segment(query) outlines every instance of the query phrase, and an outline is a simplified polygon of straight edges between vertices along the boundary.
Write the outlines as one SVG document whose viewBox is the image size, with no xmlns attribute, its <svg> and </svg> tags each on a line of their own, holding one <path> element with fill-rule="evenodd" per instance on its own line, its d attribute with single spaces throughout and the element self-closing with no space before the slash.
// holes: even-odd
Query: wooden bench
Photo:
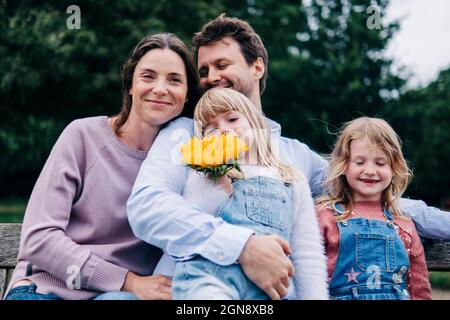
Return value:
<svg viewBox="0 0 450 320">
<path fill-rule="evenodd" d="M 11 278 L 15 266 L 17 261 L 17 257 L 19 249 L 21 228 L 21 224 L 0 224 L 0 299 L 3 298 L 4 293 Z"/>
<path fill-rule="evenodd" d="M 10 280 L 17 261 L 16 260 L 18 253 L 20 240 L 21 224 L 0 224 L 0 298 L 2 298 Z M 424 244 L 428 268 L 431 271 L 450 271 L 450 242 L 429 240 L 426 240 Z"/>
</svg>

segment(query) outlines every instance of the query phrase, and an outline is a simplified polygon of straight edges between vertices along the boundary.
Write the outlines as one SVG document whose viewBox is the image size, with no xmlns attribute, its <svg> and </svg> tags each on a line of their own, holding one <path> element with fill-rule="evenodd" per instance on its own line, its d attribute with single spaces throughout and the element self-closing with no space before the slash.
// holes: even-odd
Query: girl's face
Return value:
<svg viewBox="0 0 450 320">
<path fill-rule="evenodd" d="M 249 146 L 251 146 L 254 140 L 254 136 L 252 128 L 247 118 L 241 113 L 237 111 L 230 111 L 216 115 L 213 119 L 212 117 L 204 129 L 204 136 L 215 135 L 219 135 L 223 133 L 233 134 L 236 135 L 245 142 Z"/>
<path fill-rule="evenodd" d="M 367 137 L 353 140 L 350 145 L 350 159 L 344 174 L 348 183 L 353 191 L 353 201 L 380 201 L 383 191 L 390 185 L 393 174 L 389 160 L 386 154 L 377 146 L 373 145 Z"/>
</svg>

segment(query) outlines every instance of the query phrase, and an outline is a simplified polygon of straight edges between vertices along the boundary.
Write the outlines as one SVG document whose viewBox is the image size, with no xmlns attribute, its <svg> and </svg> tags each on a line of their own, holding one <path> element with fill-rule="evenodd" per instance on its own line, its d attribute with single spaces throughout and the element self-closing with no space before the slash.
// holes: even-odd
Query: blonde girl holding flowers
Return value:
<svg viewBox="0 0 450 320">
<path fill-rule="evenodd" d="M 272 141 L 273 137 L 266 123 L 266 119 L 243 94 L 228 88 L 214 88 L 207 91 L 197 104 L 194 116 L 196 134 L 199 139 L 206 138 L 206 144 L 223 139 L 229 139 L 228 146 L 226 141 L 214 152 L 208 150 L 209 160 L 202 164 L 206 166 L 224 165 L 223 160 L 231 160 L 230 171 L 213 183 L 210 174 L 205 176 L 193 170 L 188 177 L 183 196 L 204 210 L 235 225 L 251 228 L 256 235 L 275 235 L 289 242 L 293 252 L 288 252 L 295 268 L 294 281 L 295 291 L 289 297 L 301 299 L 328 299 L 326 279 L 326 261 L 313 202 L 307 181 L 303 174 L 282 162 L 274 151 L 276 141 Z M 247 278 L 238 262 L 232 265 L 224 266 L 212 262 L 200 256 L 196 256 L 189 260 L 177 262 L 173 278 L 173 299 L 270 299 L 267 295 Z M 183 146 L 184 161 L 192 166 L 202 166 L 201 158 L 194 164 L 195 154 L 200 154 L 190 147 Z M 236 169 L 235 160 L 240 160 L 240 171 Z M 236 151 L 243 151 L 240 159 L 236 159 Z M 222 154 L 231 150 L 232 156 Z M 211 157 L 216 159 L 216 163 L 211 163 Z M 242 140 L 248 147 L 243 147 Z"/>
<path fill-rule="evenodd" d="M 423 248 L 413 222 L 401 213 L 398 203 L 410 180 L 411 174 L 402 153 L 399 138 L 387 122 L 381 119 L 362 117 L 349 122 L 344 127 L 337 141 L 331 156 L 329 176 L 327 180 L 327 194 L 316 207 L 328 259 L 328 270 L 330 294 L 332 299 L 347 300 L 358 299 L 383 300 L 431 299 L 431 291 Z"/>
</svg>

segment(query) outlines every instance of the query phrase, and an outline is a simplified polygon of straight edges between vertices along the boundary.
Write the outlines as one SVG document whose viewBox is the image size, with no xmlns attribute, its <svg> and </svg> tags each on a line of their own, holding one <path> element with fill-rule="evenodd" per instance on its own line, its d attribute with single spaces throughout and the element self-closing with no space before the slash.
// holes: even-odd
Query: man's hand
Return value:
<svg viewBox="0 0 450 320">
<path fill-rule="evenodd" d="M 288 242 L 278 236 L 272 235 L 270 236 L 251 236 L 247 242 L 239 258 L 239 261 L 247 277 L 252 281 L 269 296 L 272 300 L 278 300 L 286 296 L 288 292 L 287 289 L 289 285 L 289 278 L 294 275 L 294 266 L 286 256 L 291 254 L 291 250 Z"/>
<path fill-rule="evenodd" d="M 149 276 L 145 276 L 141 277 L 129 271 L 126 276 L 122 291 L 126 291 L 132 293 L 137 297 L 142 300 L 171 300 L 172 298 L 171 289 L 172 283 L 170 279 L 166 277 L 161 275 Z"/>
</svg>

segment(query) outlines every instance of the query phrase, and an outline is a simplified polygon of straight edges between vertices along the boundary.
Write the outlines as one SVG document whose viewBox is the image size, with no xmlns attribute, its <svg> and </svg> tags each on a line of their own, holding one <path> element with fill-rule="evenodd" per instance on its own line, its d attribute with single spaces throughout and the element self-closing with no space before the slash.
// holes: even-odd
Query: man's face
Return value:
<svg viewBox="0 0 450 320">
<path fill-rule="evenodd" d="M 225 37 L 222 40 L 200 47 L 198 51 L 198 64 L 200 80 L 200 88 L 204 91 L 217 86 L 232 88 L 242 93 L 251 99 L 256 96 L 259 97 L 259 80 L 261 77 L 264 69 L 261 70 L 259 61 L 250 65 L 247 64 L 237 41 L 230 37 Z"/>
</svg>

